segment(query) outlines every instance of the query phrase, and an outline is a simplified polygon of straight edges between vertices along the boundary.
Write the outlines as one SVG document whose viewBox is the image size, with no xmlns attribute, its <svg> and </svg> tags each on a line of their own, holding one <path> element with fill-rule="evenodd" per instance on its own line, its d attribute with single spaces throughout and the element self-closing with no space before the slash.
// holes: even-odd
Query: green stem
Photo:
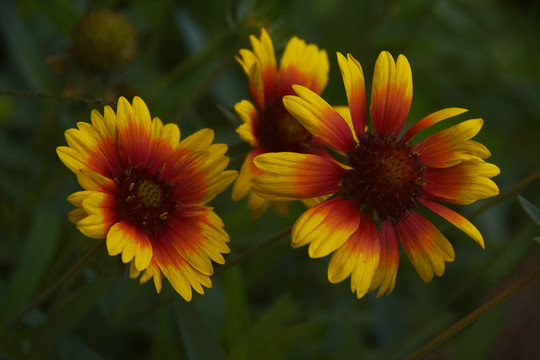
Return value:
<svg viewBox="0 0 540 360">
<path fill-rule="evenodd" d="M 431 326 L 444 310 L 450 308 L 453 303 L 482 279 L 486 272 L 503 257 L 505 253 L 512 250 L 514 246 L 522 240 L 524 236 L 530 232 L 533 228 L 532 222 L 527 226 L 522 228 L 518 234 L 514 235 L 512 239 L 496 250 L 496 252 L 486 261 L 482 264 L 476 267 L 470 271 L 471 276 L 464 279 L 445 295 L 441 298 L 436 307 L 432 308 L 429 312 L 419 319 L 418 324 L 415 328 L 407 332 L 407 334 L 394 344 L 386 353 L 384 357 L 389 359 L 400 358 L 410 348 L 409 344 L 411 344 L 425 333 L 426 329 Z"/>
<path fill-rule="evenodd" d="M 488 262 L 474 272 L 475 275 L 469 278 L 464 286 L 456 293 L 450 296 L 445 297 L 444 302 L 441 304 L 428 315 L 427 315 L 415 331 L 409 332 L 407 336 L 395 344 L 386 355 L 389 358 L 393 358 L 396 354 L 400 353 L 409 342 L 410 339 L 414 339 L 416 335 L 422 332 L 442 310 L 448 306 L 459 297 L 459 294 L 465 292 L 467 288 L 471 287 L 490 267 L 489 265 L 495 263 L 509 247 L 522 237 L 516 235 L 513 240 L 497 251 L 496 255 L 491 258 Z M 540 179 L 540 169 L 535 171 L 503 193 L 491 199 L 481 206 L 465 215 L 466 218 L 471 219 L 480 215 L 494 206 L 508 199 L 517 194 L 536 181 Z M 440 228 L 443 234 L 452 227 L 448 224 Z"/>
<path fill-rule="evenodd" d="M 5 329 L 9 328 L 15 324 L 25 315 L 31 310 L 37 306 L 50 296 L 54 291 L 68 281 L 79 272 L 97 252 L 99 250 L 105 245 L 105 239 L 103 239 L 91 249 L 70 268 L 67 272 L 48 288 L 37 297 L 18 312 L 9 320 L 5 323 Z"/>
<path fill-rule="evenodd" d="M 69 102 L 77 104 L 82 103 L 90 105 L 104 105 L 116 106 L 116 103 L 100 99 L 91 99 L 80 97 L 65 96 L 55 95 L 40 93 L 29 92 L 17 91 L 0 91 L 0 96 L 26 97 L 31 97 L 36 98 L 57 100 L 60 101 Z"/>
<path fill-rule="evenodd" d="M 179 79 L 195 67 L 201 64 L 205 58 L 213 57 L 216 50 L 218 48 L 228 41 L 234 38 L 234 34 L 227 30 L 219 33 L 219 34 L 205 44 L 203 48 L 196 53 L 190 55 L 175 65 L 173 69 L 166 74 L 152 86 L 147 92 L 149 97 L 153 97 L 162 94 L 172 83 L 179 81 Z"/>
<path fill-rule="evenodd" d="M 173 118 L 177 124 L 185 115 L 212 84 L 219 75 L 225 70 L 232 60 L 232 53 L 228 56 L 226 56 L 224 60 L 217 65 L 217 66 L 192 93 L 183 106 L 179 109 L 177 113 Z"/>
<path fill-rule="evenodd" d="M 269 246 L 283 238 L 291 232 L 292 227 L 290 227 L 277 234 L 263 242 L 245 251 L 239 255 L 234 259 L 216 270 L 214 275 L 218 275 L 227 269 L 243 261 L 250 256 Z"/>
<path fill-rule="evenodd" d="M 534 279 L 540 275 L 540 266 L 539 266 L 527 274 L 519 280 L 501 292 L 493 298 L 456 323 L 426 344 L 407 358 L 407 360 L 414 360 L 423 358 L 436 348 L 454 336 L 495 306 L 515 293 Z"/>
</svg>

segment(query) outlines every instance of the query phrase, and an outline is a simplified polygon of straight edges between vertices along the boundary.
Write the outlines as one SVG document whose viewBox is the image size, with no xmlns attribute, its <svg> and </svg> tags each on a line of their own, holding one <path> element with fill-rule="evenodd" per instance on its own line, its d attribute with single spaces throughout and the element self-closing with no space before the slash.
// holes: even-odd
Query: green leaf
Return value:
<svg viewBox="0 0 540 360">
<path fill-rule="evenodd" d="M 47 2 L 37 2 L 38 10 L 47 16 L 63 34 L 70 35 L 77 22 L 81 16 L 78 9 L 74 8 L 77 4 L 69 0 L 51 0 Z"/>
<path fill-rule="evenodd" d="M 188 303 L 181 299 L 176 302 L 175 308 L 177 320 L 183 342 L 187 353 L 188 359 L 197 360 L 214 360 L 225 359 L 223 352 L 213 334 L 205 323 L 201 315 L 196 307 L 192 303 Z"/>
<path fill-rule="evenodd" d="M 149 359 L 172 360 L 180 359 L 184 358 L 183 349 L 178 343 L 178 333 L 173 309 L 170 305 L 157 310 L 156 317 L 156 330 L 152 337 L 152 345 L 148 357 Z"/>
<path fill-rule="evenodd" d="M 539 225 L 540 225 L 540 209 L 529 201 L 520 195 L 518 195 L 518 198 L 520 203 L 523 208 L 532 219 Z"/>
<path fill-rule="evenodd" d="M 54 213 L 43 207 L 40 207 L 35 210 L 31 224 L 31 228 L 23 247 L 21 257 L 17 262 L 18 266 L 15 269 L 13 277 L 7 289 L 5 298 L 2 305 L 2 318 L 7 315 L 12 314 L 35 294 L 41 285 L 41 279 L 47 274 L 47 270 L 50 264 L 56 248 L 59 236 L 59 223 Z"/>
<path fill-rule="evenodd" d="M 361 326 L 369 323 L 369 319 L 361 317 L 367 317 L 367 313 L 363 313 L 361 309 L 359 309 L 356 298 L 352 297 L 345 297 L 338 302 L 334 308 L 334 312 L 330 326 L 330 340 L 335 343 L 335 350 L 334 355 L 335 359 L 349 359 L 352 354 L 361 354 L 366 352 L 364 340 L 362 332 L 365 331 L 365 326 Z"/>
<path fill-rule="evenodd" d="M 8 52 L 12 57 L 12 61 L 18 66 L 19 70 L 23 75 L 31 90 L 36 91 L 45 92 L 50 90 L 52 82 L 50 77 L 51 71 L 46 67 L 45 58 L 41 50 L 40 38 L 39 33 L 32 33 L 28 25 L 24 23 L 13 7 L 14 2 L 8 1 L 0 1 L 0 28 L 2 32 Z"/>
<path fill-rule="evenodd" d="M 264 346 L 267 339 L 284 327 L 284 325 L 293 315 L 299 308 L 292 302 L 289 297 L 282 297 L 273 303 L 271 307 L 264 312 L 256 323 L 247 331 L 245 335 L 231 351 L 230 359 L 236 360 L 253 358 L 257 353 L 261 354 L 264 350 Z"/>
<path fill-rule="evenodd" d="M 226 305 L 225 318 L 225 324 L 224 335 L 226 343 L 231 345 L 238 341 L 245 333 L 249 326 L 250 307 L 247 301 L 245 280 L 239 267 L 232 267 L 224 273 L 222 281 Z"/>
<path fill-rule="evenodd" d="M 96 306 L 98 301 L 111 286 L 117 278 L 116 276 L 104 277 L 103 276 L 91 282 L 83 284 L 80 288 L 63 299 L 57 310 L 51 313 L 49 320 L 44 327 L 39 332 L 41 335 L 36 341 L 32 354 L 29 358 L 48 358 L 54 350 L 55 340 L 55 335 L 60 331 L 68 332 L 81 322 Z"/>
<path fill-rule="evenodd" d="M 77 337 L 61 332 L 57 337 L 57 343 L 60 356 L 61 360 L 69 360 L 73 359 L 86 360 L 98 360 L 103 359 L 85 343 Z"/>
<path fill-rule="evenodd" d="M 101 298 L 117 279 L 117 276 L 112 276 L 106 277 L 102 276 L 91 282 L 85 284 L 78 290 L 67 297 L 61 306 L 59 313 L 55 316 L 54 321 L 63 329 L 70 329 L 77 325 L 97 304 L 97 300 Z"/>
<path fill-rule="evenodd" d="M 290 324 L 292 318 L 298 312 L 299 307 L 291 301 L 289 297 L 286 296 L 279 299 L 267 310 L 261 315 L 259 319 L 251 328 L 246 331 L 245 335 L 233 348 L 228 359 L 235 360 L 243 360 L 256 359 L 260 360 L 281 359 L 296 345 L 300 344 L 305 339 L 310 337 L 321 328 L 317 322 L 309 322 L 297 324 Z"/>
</svg>

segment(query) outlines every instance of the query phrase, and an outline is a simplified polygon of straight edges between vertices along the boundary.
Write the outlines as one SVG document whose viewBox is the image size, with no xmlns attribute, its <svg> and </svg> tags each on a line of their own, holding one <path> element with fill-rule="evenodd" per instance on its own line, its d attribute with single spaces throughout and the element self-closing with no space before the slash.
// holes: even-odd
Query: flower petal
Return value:
<svg viewBox="0 0 540 360">
<path fill-rule="evenodd" d="M 158 238 L 151 239 L 154 252 L 154 259 L 162 272 L 169 281 L 175 290 L 187 301 L 192 300 L 192 288 L 200 294 L 204 293 L 202 286 L 211 287 L 211 282 L 209 276 L 202 274 L 191 266 L 181 255 L 173 245 L 173 244 L 167 241 L 162 241 Z"/>
<path fill-rule="evenodd" d="M 229 237 L 227 233 L 223 228 L 223 221 L 212 211 L 207 214 L 207 222 L 201 225 L 201 231 L 205 238 L 205 245 L 201 248 L 211 260 L 220 264 L 224 264 L 225 262 L 222 254 L 230 253 L 230 250 L 227 244 L 229 241 Z"/>
<path fill-rule="evenodd" d="M 257 155 L 261 154 L 263 150 L 260 148 L 253 148 L 248 154 L 241 167 L 239 175 L 233 187 L 232 192 L 232 201 L 238 201 L 246 196 L 250 192 L 252 184 L 251 183 L 253 178 L 259 175 L 264 173 L 256 167 L 253 160 Z"/>
<path fill-rule="evenodd" d="M 328 278 L 330 282 L 335 283 L 341 282 L 351 274 L 351 290 L 356 293 L 358 299 L 363 297 L 369 288 L 378 265 L 380 254 L 379 240 L 376 227 L 372 215 L 367 215 L 361 214 L 359 226 L 355 232 L 347 239 L 345 243 L 334 252 L 331 258 L 328 269 Z"/>
<path fill-rule="evenodd" d="M 261 66 L 259 61 L 253 52 L 249 50 L 245 49 L 239 49 L 239 55 L 234 57 L 242 67 L 247 76 L 248 80 L 248 85 L 250 94 L 255 103 L 260 109 L 264 109 L 265 106 L 264 101 L 264 93 L 262 77 Z"/>
<path fill-rule="evenodd" d="M 162 287 L 162 273 L 158 265 L 153 258 L 150 264 L 142 273 L 139 284 L 143 284 L 152 278 L 154 279 L 155 288 L 158 295 L 161 291 Z M 130 268 L 130 278 L 136 278 L 141 272 L 136 271 L 134 263 L 132 261 Z"/>
<path fill-rule="evenodd" d="M 82 154 L 84 154 L 92 152 L 96 146 L 101 142 L 101 138 L 99 133 L 89 124 L 84 122 L 78 122 L 77 125 L 78 129 L 69 129 L 65 131 L 65 137 L 68 144 L 71 148 Z"/>
<path fill-rule="evenodd" d="M 141 98 L 135 97 L 133 101 L 134 103 L 133 108 L 125 98 L 121 97 L 118 102 L 117 110 L 118 134 L 118 149 L 123 162 L 127 166 L 132 166 L 136 167 L 140 166 L 145 167 L 149 160 L 151 153 L 151 122 L 149 112 Z"/>
<path fill-rule="evenodd" d="M 380 256 L 377 269 L 374 275 L 369 291 L 371 291 L 379 287 L 377 297 L 384 295 L 389 295 L 392 291 L 395 285 L 399 261 L 399 243 L 395 228 L 391 221 L 384 221 L 381 225 L 379 234 L 380 248 Z"/>
<path fill-rule="evenodd" d="M 214 131 L 208 128 L 204 128 L 187 137 L 179 143 L 178 147 L 183 149 L 187 149 L 193 151 L 203 151 L 207 149 L 212 143 L 214 139 Z"/>
<path fill-rule="evenodd" d="M 91 113 L 91 122 L 94 129 L 100 134 L 102 138 L 107 138 L 116 139 L 117 133 L 116 122 L 112 122 L 102 116 L 98 111 L 94 109 Z M 107 108 L 111 111 L 113 110 L 110 107 Z M 116 120 L 116 115 L 114 115 L 114 118 Z M 114 110 L 113 113 L 114 114 Z"/>
<path fill-rule="evenodd" d="M 396 226 L 400 241 L 406 253 L 414 267 L 424 282 L 428 282 L 432 280 L 434 274 L 440 276 L 444 273 L 445 267 L 445 262 L 449 262 L 454 260 L 454 252 L 452 246 L 440 231 L 430 222 L 422 216 L 413 212 L 408 217 Z"/>
<path fill-rule="evenodd" d="M 275 93 L 276 80 L 277 76 L 275 55 L 272 41 L 265 28 L 261 28 L 261 32 L 260 41 L 253 36 L 250 36 L 250 40 L 253 48 L 254 53 L 258 59 L 261 69 L 265 103 L 270 103 Z"/>
<path fill-rule="evenodd" d="M 137 271 L 141 271 L 147 268 L 149 265 L 153 255 L 152 246 L 148 237 L 144 230 L 124 219 L 111 227 L 107 235 L 106 243 L 109 255 L 113 256 L 122 253 L 122 262 L 127 263 L 133 260 Z"/>
<path fill-rule="evenodd" d="M 142 125 L 145 129 L 150 130 L 151 120 L 150 113 L 144 101 L 140 97 L 136 96 L 133 99 L 133 105 L 132 107 L 133 111 L 133 115 L 138 123 Z M 119 101 L 121 103 L 123 98 L 121 97 Z"/>
<path fill-rule="evenodd" d="M 448 168 L 428 168 L 424 170 L 423 176 L 426 181 L 423 190 L 430 199 L 440 201 L 458 204 L 469 204 L 474 202 L 479 199 L 484 199 L 498 195 L 499 191 L 497 186 L 490 178 L 499 174 L 500 172 L 499 168 L 492 164 L 481 161 L 465 161 Z"/>
<path fill-rule="evenodd" d="M 274 201 L 288 201 L 298 199 L 305 199 L 335 193 L 340 190 L 339 184 L 341 181 L 345 170 L 332 160 L 318 155 L 285 152 L 281 153 L 268 153 L 257 156 L 254 161 L 256 166 L 267 174 L 258 176 L 252 180 L 255 192 L 265 198 Z"/>
<path fill-rule="evenodd" d="M 68 217 L 69 221 L 75 224 L 82 220 L 83 219 L 89 215 L 81 208 L 76 208 L 68 213 Z"/>
<path fill-rule="evenodd" d="M 248 197 L 247 206 L 248 210 L 250 211 L 253 218 L 257 219 L 270 207 L 271 203 L 270 201 L 259 196 L 255 192 L 250 192 Z"/>
<path fill-rule="evenodd" d="M 91 191 L 81 202 L 81 207 L 88 216 L 81 219 L 76 223 L 78 229 L 85 235 L 91 238 L 105 238 L 111 226 L 118 221 L 117 208 L 117 203 L 116 198 L 112 195 L 97 191 Z"/>
<path fill-rule="evenodd" d="M 208 276 L 213 274 L 213 267 L 210 259 L 202 248 L 209 246 L 206 242 L 206 238 L 202 230 L 202 226 L 205 216 L 193 217 L 170 216 L 169 221 L 170 227 L 162 229 L 160 236 L 160 241 L 166 241 L 172 244 L 179 254 L 195 269 L 203 274 Z"/>
<path fill-rule="evenodd" d="M 413 90 L 412 85 L 412 75 L 410 66 L 407 60 L 403 55 L 399 55 L 396 64 L 389 52 L 383 50 L 376 61 L 373 79 L 370 110 L 372 125 L 373 129 L 378 133 L 385 135 L 393 134 L 397 136 L 401 131 L 408 115 L 412 99 Z"/>
<path fill-rule="evenodd" d="M 57 154 L 60 159 L 72 172 L 76 173 L 77 171 L 85 166 L 81 159 L 80 153 L 76 150 L 70 147 L 62 146 L 56 147 Z"/>
<path fill-rule="evenodd" d="M 96 172 L 84 168 L 77 170 L 76 174 L 79 184 L 86 190 L 92 190 L 108 188 L 114 187 L 115 185 L 114 181 L 108 178 L 103 176 Z"/>
<path fill-rule="evenodd" d="M 79 191 L 72 194 L 67 197 L 67 201 L 71 204 L 78 207 L 82 206 L 82 201 L 95 192 L 91 191 Z"/>
<path fill-rule="evenodd" d="M 117 165 L 120 161 L 120 157 L 116 143 L 117 139 L 116 130 L 116 125 L 109 124 L 95 109 L 92 114 L 92 121 L 94 125 L 82 122 L 77 123 L 78 129 L 68 129 L 65 133 L 66 140 L 70 147 L 66 148 L 61 147 L 57 149 L 59 155 L 62 160 L 71 170 L 75 172 L 79 169 L 86 168 L 99 173 L 104 176 L 111 177 L 118 175 Z M 110 137 L 108 133 L 113 133 L 114 137 Z"/>
<path fill-rule="evenodd" d="M 356 202 L 346 200 L 340 196 L 336 198 L 330 199 L 312 207 L 300 216 L 293 227 L 292 234 L 292 246 L 296 248 L 310 243 L 309 252 L 310 257 L 314 258 L 326 256 L 344 244 L 351 234 L 355 232 L 358 227 L 360 219 L 360 211 Z"/>
<path fill-rule="evenodd" d="M 154 118 L 152 121 L 152 138 L 156 140 L 161 140 L 168 144 L 170 149 L 173 150 L 176 148 L 180 140 L 181 135 L 179 127 L 175 124 L 171 124 L 173 123 L 163 125 L 162 121 L 158 118 Z M 154 143 L 152 155 L 153 156 L 156 151 Z M 161 142 L 157 141 L 155 142 L 159 144 Z"/>
<path fill-rule="evenodd" d="M 242 101 L 235 104 L 235 110 L 243 122 L 236 130 L 239 135 L 241 139 L 247 142 L 252 146 L 258 146 L 258 140 L 256 136 L 257 126 L 257 113 L 252 103 L 246 100 L 242 100 Z"/>
<path fill-rule="evenodd" d="M 218 174 L 214 174 L 213 176 L 210 176 L 206 185 L 206 195 L 200 200 L 203 204 L 209 202 L 216 196 L 221 193 L 233 183 L 237 179 L 238 173 L 236 170 L 226 170 L 228 171 L 223 171 Z"/>
<path fill-rule="evenodd" d="M 191 301 L 192 297 L 192 288 L 186 273 L 191 267 L 174 249 L 171 244 L 167 242 L 161 243 L 156 240 L 154 247 L 154 258 L 160 270 L 169 281 L 175 290 L 177 292 L 187 301 Z"/>
<path fill-rule="evenodd" d="M 289 212 L 289 206 L 290 202 L 281 202 L 272 201 L 270 204 L 274 212 L 280 216 L 287 216 Z"/>
<path fill-rule="evenodd" d="M 348 152 L 354 149 L 356 142 L 353 135 L 353 130 L 345 120 L 325 101 L 318 95 L 305 87 L 294 85 L 293 88 L 299 96 L 284 96 L 283 102 L 288 111 L 311 133 L 316 137 L 321 138 L 327 145 L 336 150 L 344 152 Z"/>
<path fill-rule="evenodd" d="M 413 148 L 413 151 L 419 152 L 419 156 L 424 166 L 439 168 L 453 166 L 463 161 L 478 159 L 481 157 L 490 156 L 489 152 L 482 144 L 467 141 L 475 136 L 480 130 L 483 123 L 483 119 L 473 119 L 462 122 L 447 129 L 436 133 L 428 137 Z"/>
<path fill-rule="evenodd" d="M 236 59 L 240 63 L 247 75 L 248 79 L 251 96 L 260 109 L 265 109 L 265 102 L 270 102 L 275 92 L 277 75 L 275 55 L 272 42 L 266 30 L 263 28 L 261 32 L 260 40 L 253 36 L 249 36 L 253 51 L 245 49 L 240 50 L 239 55 Z"/>
<path fill-rule="evenodd" d="M 469 110 L 458 108 L 447 108 L 433 113 L 425 117 L 416 123 L 407 131 L 403 137 L 403 142 L 407 142 L 414 136 L 419 132 L 441 121 L 461 114 Z"/>
<path fill-rule="evenodd" d="M 305 86 L 315 92 L 320 94 L 325 87 L 328 81 L 329 65 L 328 57 L 325 50 L 320 50 L 315 44 L 308 44 L 297 37 L 292 37 L 287 44 L 280 63 L 280 68 L 278 76 L 278 97 L 281 98 L 284 96 L 293 94 L 291 86 L 294 84 Z"/>
<path fill-rule="evenodd" d="M 485 247 L 483 238 L 481 234 L 472 223 L 469 222 L 466 218 L 454 211 L 444 206 L 426 199 L 424 198 L 420 198 L 419 201 L 425 206 L 432 211 L 436 213 L 448 221 L 468 235 L 475 241 L 484 249 Z"/>
<path fill-rule="evenodd" d="M 352 121 L 355 134 L 362 135 L 365 133 L 366 106 L 365 83 L 362 68 L 358 61 L 350 54 L 347 55 L 347 60 L 339 51 L 337 54 L 338 61 L 347 95 Z"/>
</svg>

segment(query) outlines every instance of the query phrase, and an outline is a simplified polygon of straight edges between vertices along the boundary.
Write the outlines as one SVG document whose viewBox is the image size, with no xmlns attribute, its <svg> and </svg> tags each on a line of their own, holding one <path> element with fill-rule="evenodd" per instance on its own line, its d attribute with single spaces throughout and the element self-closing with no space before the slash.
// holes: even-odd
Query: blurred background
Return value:
<svg viewBox="0 0 540 360">
<path fill-rule="evenodd" d="M 500 167 L 502 173 L 494 179 L 505 196 L 454 209 L 469 217 L 484 235 L 486 250 L 440 219 L 432 218 L 454 245 L 457 260 L 447 264 L 445 275 L 425 285 L 404 255 L 401 259 L 395 290 L 387 297 L 375 298 L 376 291 L 359 300 L 350 291 L 350 279 L 336 285 L 328 283 L 326 272 L 329 258 L 309 259 L 306 248 L 291 249 L 289 234 L 213 276 L 213 287 L 187 304 L 166 282 L 159 296 L 150 282 L 142 286 L 129 278 L 125 268 L 103 248 L 72 281 L 66 283 L 12 327 L 0 329 L 0 358 L 58 359 L 402 359 L 538 265 L 540 228 L 519 206 L 517 193 L 539 206 L 540 132 L 540 3 L 530 0 L 388 0 L 378 1 L 272 0 L 145 1 L 1 0 L 0 7 L 0 320 L 2 324 L 61 276 L 98 241 L 84 237 L 66 217 L 71 208 L 65 197 L 80 189 L 75 177 L 56 157 L 55 147 L 66 144 L 62 133 L 80 121 L 90 121 L 90 110 L 114 105 L 119 96 L 142 96 L 152 115 L 179 125 L 184 137 L 206 126 L 216 130 L 216 141 L 229 144 L 230 168 L 238 169 L 249 147 L 234 132 L 240 122 L 233 112 L 234 103 L 249 98 L 246 76 L 233 58 L 240 48 L 250 48 L 248 35 L 259 35 L 262 25 L 270 30 L 278 59 L 289 38 L 295 35 L 328 51 L 330 62 L 330 80 L 322 96 L 333 105 L 347 104 L 335 52 L 350 53 L 363 64 L 368 95 L 375 59 L 381 50 L 406 55 L 413 69 L 414 97 L 407 127 L 431 112 L 447 107 L 464 107 L 471 111 L 441 125 L 441 129 L 464 119 L 481 117 L 486 121 L 477 139 L 493 152 L 489 161 Z M 540 283 L 537 279 L 430 354 L 430 359 L 531 359 L 540 357 Z M 284 219 L 269 211 L 257 220 L 251 218 L 244 201 L 231 202 L 229 189 L 212 201 L 231 238 L 228 262 L 288 228 L 305 209 L 298 203 Z"/>
</svg>

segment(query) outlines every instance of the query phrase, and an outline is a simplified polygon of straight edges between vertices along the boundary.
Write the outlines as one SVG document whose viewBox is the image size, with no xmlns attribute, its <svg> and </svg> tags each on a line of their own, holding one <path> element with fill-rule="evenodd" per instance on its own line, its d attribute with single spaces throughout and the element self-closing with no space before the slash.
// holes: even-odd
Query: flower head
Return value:
<svg viewBox="0 0 540 360">
<path fill-rule="evenodd" d="M 398 265 L 400 243 L 419 275 L 426 282 L 444 273 L 445 263 L 454 260 L 454 250 L 446 238 L 429 220 L 415 211 L 422 206 L 429 209 L 455 225 L 483 247 L 483 238 L 477 229 L 464 217 L 439 203 L 466 204 L 498 194 L 498 188 L 490 178 L 500 173 L 497 167 L 484 161 L 491 154 L 486 147 L 470 139 L 478 133 L 483 123 L 482 119 L 468 120 L 431 135 L 414 145 L 410 141 L 417 133 L 438 122 L 463 113 L 464 109 L 448 108 L 426 116 L 401 135 L 412 100 L 412 78 L 410 66 L 406 58 L 401 54 L 395 63 L 389 52 L 382 52 L 376 61 L 372 87 L 370 112 L 371 128 L 366 130 L 366 108 L 363 72 L 359 63 L 349 54 L 347 59 L 338 52 L 338 59 L 348 99 L 350 111 L 349 117 L 340 115 L 318 95 L 303 86 L 293 86 L 297 96 L 285 96 L 284 105 L 312 135 L 321 138 L 329 148 L 334 149 L 343 162 L 313 154 L 281 153 L 259 155 L 254 161 L 258 168 L 267 173 L 254 179 L 255 190 L 261 196 L 274 201 L 292 200 L 332 195 L 327 200 L 310 208 L 295 223 L 292 233 L 292 246 L 297 247 L 309 244 L 309 255 L 315 258 L 332 254 L 328 269 L 328 279 L 335 284 L 351 276 L 351 289 L 360 298 L 367 292 L 379 288 L 378 295 L 389 294 L 394 288 Z"/>
<path fill-rule="evenodd" d="M 213 144 L 213 130 L 204 129 L 180 141 L 180 130 L 176 124 L 163 124 L 157 117 L 152 120 L 145 104 L 140 98 L 135 97 L 132 105 L 123 97 L 119 99 L 117 113 L 107 106 L 103 116 L 95 109 L 91 115 L 91 124 L 81 122 L 77 124 L 78 129 L 67 129 L 65 136 L 69 146 L 57 147 L 57 153 L 64 164 L 77 175 L 78 181 L 84 189 L 69 196 L 68 201 L 78 208 L 70 212 L 69 218 L 84 235 L 93 238 L 105 238 L 109 255 L 120 255 L 124 263 L 131 262 L 130 277 L 134 278 L 142 274 L 139 282 L 144 283 L 153 277 L 157 292 L 161 292 L 162 276 L 166 277 L 181 296 L 188 301 L 193 297 L 191 288 L 200 293 L 204 292 L 202 286 L 211 287 L 210 275 L 214 272 L 211 261 L 224 264 L 222 253 L 228 253 L 228 235 L 223 229 L 223 222 L 206 203 L 232 183 L 236 176 L 236 171 L 224 171 L 228 164 L 227 146 L 223 144 Z"/>
<path fill-rule="evenodd" d="M 130 22 L 120 14 L 109 10 L 98 10 L 89 13 L 80 19 L 73 31 L 71 50 L 71 54 L 77 62 L 91 69 L 106 72 L 116 71 L 122 68 L 123 66 L 132 61 L 135 56 L 137 48 L 137 38 L 135 30 Z"/>
<path fill-rule="evenodd" d="M 242 166 L 239 177 L 233 188 L 232 197 L 236 201 L 248 196 L 248 206 L 254 217 L 258 217 L 271 205 L 279 214 L 286 214 L 288 208 L 285 202 L 270 202 L 251 192 L 251 180 L 262 173 L 253 165 L 253 158 L 258 155 L 269 152 L 291 151 L 305 153 L 314 153 L 322 150 L 322 143 L 304 128 L 284 107 L 282 100 L 284 96 L 293 94 L 292 85 L 297 84 L 303 85 L 316 93 L 322 92 L 328 80 L 329 62 L 325 51 L 296 37 L 291 38 L 286 47 L 278 71 L 272 42 L 267 32 L 262 28 L 260 40 L 253 36 L 249 37 L 254 51 L 242 49 L 237 59 L 248 76 L 249 89 L 253 102 L 243 100 L 235 105 L 235 109 L 244 123 L 236 130 L 241 138 L 252 146 Z"/>
</svg>

